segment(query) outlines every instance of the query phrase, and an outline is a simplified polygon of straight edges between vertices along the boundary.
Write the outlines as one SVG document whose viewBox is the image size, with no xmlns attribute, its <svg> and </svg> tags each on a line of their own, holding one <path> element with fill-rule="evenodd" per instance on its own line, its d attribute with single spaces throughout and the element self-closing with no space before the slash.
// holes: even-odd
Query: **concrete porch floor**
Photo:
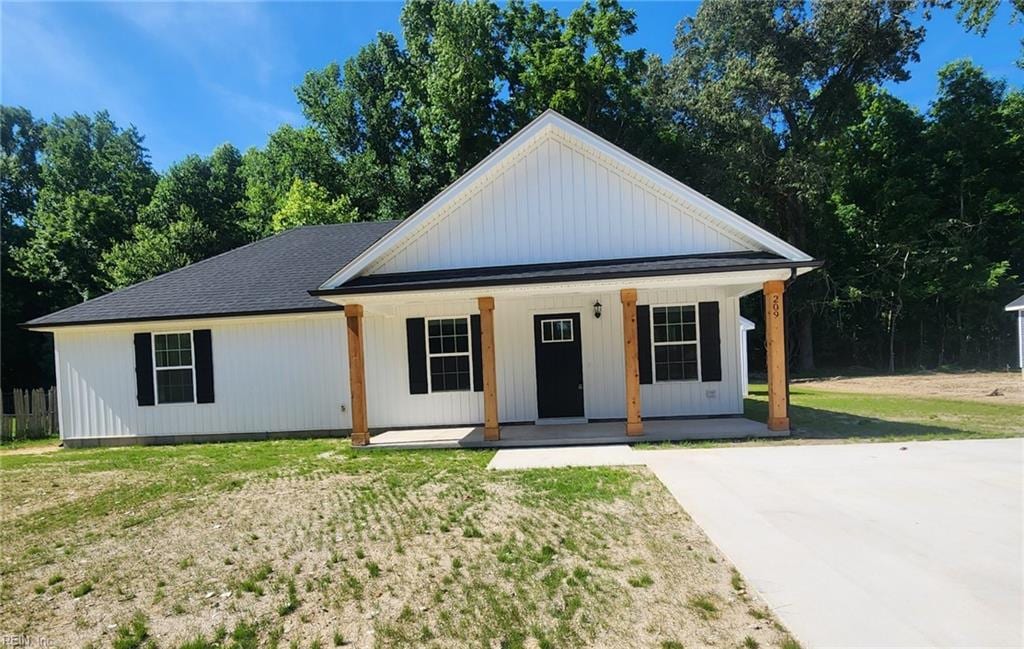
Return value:
<svg viewBox="0 0 1024 649">
<path fill-rule="evenodd" d="M 651 420 L 644 422 L 644 435 L 632 437 L 625 435 L 625 422 L 597 422 L 577 424 L 507 425 L 501 427 L 501 440 L 494 442 L 484 442 L 482 427 L 464 427 L 387 430 L 371 436 L 369 448 L 499 448 L 594 445 L 693 440 L 746 438 L 753 437 L 783 437 L 788 433 L 769 431 L 765 424 L 740 417 L 724 417 L 703 419 Z"/>
</svg>

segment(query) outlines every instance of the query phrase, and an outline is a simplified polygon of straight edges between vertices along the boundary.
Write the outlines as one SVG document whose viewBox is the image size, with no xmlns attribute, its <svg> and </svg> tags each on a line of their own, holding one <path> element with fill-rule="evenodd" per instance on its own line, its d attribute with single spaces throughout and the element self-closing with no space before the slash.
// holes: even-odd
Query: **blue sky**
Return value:
<svg viewBox="0 0 1024 649">
<path fill-rule="evenodd" d="M 379 31 L 399 31 L 400 3 L 82 3 L 2 3 L 2 69 L 0 102 L 25 106 L 41 117 L 107 109 L 119 124 L 133 123 L 144 133 L 155 167 L 161 169 L 190 153 L 208 154 L 217 144 L 229 141 L 242 149 L 263 144 L 268 133 L 284 122 L 301 124 L 303 119 L 292 92 L 306 71 L 349 58 Z M 1021 24 L 1010 25 L 1005 5 L 985 38 L 966 34 L 949 12 L 939 11 L 929 24 L 919 63 L 911 66 L 912 79 L 891 89 L 923 110 L 934 96 L 937 70 L 952 59 L 968 57 L 1016 87 L 1024 87 L 1024 72 L 1013 64 L 1020 53 Z M 624 2 L 637 11 L 638 32 L 627 44 L 670 57 L 676 23 L 696 10 L 696 2 Z M 579 3 L 546 3 L 567 13 Z"/>
</svg>

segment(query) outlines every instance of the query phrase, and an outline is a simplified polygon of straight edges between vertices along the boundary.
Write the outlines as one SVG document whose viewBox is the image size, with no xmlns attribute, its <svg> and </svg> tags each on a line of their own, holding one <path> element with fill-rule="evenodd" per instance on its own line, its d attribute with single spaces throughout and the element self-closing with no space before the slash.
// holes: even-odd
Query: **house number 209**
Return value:
<svg viewBox="0 0 1024 649">
<path fill-rule="evenodd" d="M 780 300 L 780 296 L 774 294 L 771 299 L 771 312 L 774 319 L 780 317 L 781 305 Z"/>
</svg>

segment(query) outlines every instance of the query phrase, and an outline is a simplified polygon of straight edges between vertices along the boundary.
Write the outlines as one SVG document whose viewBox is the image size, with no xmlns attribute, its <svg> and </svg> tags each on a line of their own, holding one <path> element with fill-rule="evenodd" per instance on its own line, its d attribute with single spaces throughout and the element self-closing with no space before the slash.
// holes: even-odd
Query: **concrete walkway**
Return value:
<svg viewBox="0 0 1024 649">
<path fill-rule="evenodd" d="M 584 446 L 549 448 L 534 448 L 504 449 L 495 454 L 487 468 L 502 470 L 516 469 L 549 468 L 576 466 L 610 466 L 641 465 L 646 462 L 640 453 L 636 453 L 627 445 L 611 445 L 607 446 Z"/>
<path fill-rule="evenodd" d="M 1024 647 L 1024 439 L 938 442 L 788 446 L 651 451 L 615 450 L 601 457 L 604 462 L 645 463 L 764 598 L 805 647 Z M 492 466 L 561 466 L 586 460 L 573 449 L 534 449 L 530 456 L 511 456 L 505 450 L 496 453 Z"/>
</svg>

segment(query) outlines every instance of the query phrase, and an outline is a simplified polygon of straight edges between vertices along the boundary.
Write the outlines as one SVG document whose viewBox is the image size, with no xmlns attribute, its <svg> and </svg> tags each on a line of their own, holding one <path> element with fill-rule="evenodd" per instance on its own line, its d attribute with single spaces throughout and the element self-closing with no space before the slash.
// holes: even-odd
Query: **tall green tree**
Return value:
<svg viewBox="0 0 1024 649">
<path fill-rule="evenodd" d="M 401 18 L 410 72 L 405 79 L 407 104 L 415 116 L 422 140 L 419 156 L 431 175 L 432 184 L 439 189 L 449 183 L 495 148 L 509 128 L 504 100 L 499 96 L 504 75 L 504 45 L 501 29 L 501 11 L 495 3 L 482 0 L 463 2 L 452 0 L 411 0 L 404 5 Z"/>
<path fill-rule="evenodd" d="M 41 167 L 40 162 L 45 124 L 33 117 L 30 111 L 22 107 L 0 106 L 0 182 L 0 205 L 2 209 L 2 224 L 9 235 L 11 226 L 23 227 L 34 207 L 41 182 Z"/>
<path fill-rule="evenodd" d="M 671 68 L 672 92 L 679 124 L 695 124 L 700 131 L 717 137 L 728 156 L 734 156 L 742 167 L 736 171 L 750 179 L 750 189 L 759 195 L 760 221 L 793 243 L 818 255 L 828 255 L 828 241 L 815 236 L 815 206 L 824 204 L 825 190 L 820 152 L 822 143 L 856 118 L 858 85 L 907 79 L 906 65 L 915 60 L 925 30 L 911 23 L 912 5 L 898 0 L 871 2 L 776 0 L 755 3 L 742 0 L 706 0 L 694 16 L 681 21 Z M 812 312 L 799 308 L 795 315 L 797 369 L 808 370 L 814 367 Z M 819 309 L 824 302 L 823 281 L 816 284 Z M 809 304 L 811 296 L 805 295 L 794 304 Z"/>
<path fill-rule="evenodd" d="M 403 218 L 416 208 L 416 201 L 434 185 L 422 179 L 426 172 L 416 153 L 422 145 L 421 134 L 413 111 L 408 104 L 408 79 L 413 75 L 407 53 L 400 48 L 395 35 L 383 33 L 341 66 L 333 62 L 322 70 L 308 72 L 296 92 L 306 118 L 325 138 L 331 153 L 343 166 L 339 175 L 348 196 L 364 217 L 381 219 Z"/>
<path fill-rule="evenodd" d="M 982 35 L 986 34 L 1000 7 L 1005 5 L 1009 7 L 1011 25 L 1020 22 L 1024 22 L 1024 0 L 960 0 L 957 4 L 957 18 L 968 30 Z M 1024 68 L 1024 37 L 1021 41 L 1022 53 L 1017 62 L 1018 66 Z"/>
<path fill-rule="evenodd" d="M 259 238 L 273 231 L 272 219 L 283 207 L 289 193 L 296 181 L 312 183 L 321 188 L 330 196 L 340 195 L 344 187 L 342 166 L 333 156 L 326 138 L 317 130 L 310 128 L 298 129 L 286 124 L 271 134 L 265 147 L 261 149 L 253 148 L 244 153 L 241 170 L 245 184 L 245 209 L 247 216 L 245 228 L 250 238 Z"/>
<path fill-rule="evenodd" d="M 834 239 L 830 254 L 831 278 L 835 288 L 829 306 L 835 328 L 847 340 L 878 355 L 878 364 L 894 372 L 897 364 L 896 341 L 908 303 L 932 298 L 928 276 L 934 265 L 936 252 L 929 226 L 937 208 L 928 171 L 931 163 L 925 134 L 927 125 L 923 116 L 909 105 L 877 87 L 864 86 L 859 89 L 859 119 L 825 145 L 830 164 L 831 206 L 834 210 L 834 222 L 826 217 L 818 230 Z"/>
<path fill-rule="evenodd" d="M 927 135 L 936 162 L 932 168 L 934 192 L 940 207 L 930 227 L 944 238 L 941 261 L 934 270 L 942 288 L 941 315 L 946 332 L 954 332 L 952 339 L 961 346 L 956 355 L 972 362 L 989 362 L 983 349 L 993 349 L 987 342 L 1005 326 L 1001 306 L 1018 292 L 1018 276 L 1024 269 L 1024 170 L 1024 124 L 1020 110 L 1022 96 L 1019 91 L 1008 97 L 1005 82 L 988 77 L 980 68 L 966 61 L 950 63 L 939 71 L 939 93 L 929 112 L 930 123 Z"/>
<path fill-rule="evenodd" d="M 341 67 L 337 63 L 307 74 L 296 93 L 307 119 L 329 144 L 331 153 L 339 162 L 344 190 L 363 218 L 404 218 L 497 147 L 504 139 L 551 106 L 609 139 L 655 162 L 674 159 L 673 153 L 659 147 L 662 140 L 644 99 L 648 68 L 643 50 L 626 50 L 621 41 L 636 31 L 634 13 L 613 0 L 586 2 L 566 17 L 537 5 L 515 0 L 504 7 L 485 1 L 466 2 L 413 0 L 405 4 L 401 16 L 403 48 L 394 34 L 381 34 Z"/>
<path fill-rule="evenodd" d="M 595 3 L 586 2 L 562 19 L 555 10 L 547 10 L 536 4 L 528 6 L 521 2 L 510 2 L 504 12 L 508 44 L 507 81 L 512 112 L 518 126 L 547 108 L 553 108 L 610 140 L 637 150 L 650 133 L 651 123 L 642 97 L 649 64 L 644 49 L 626 49 L 622 42 L 637 31 L 635 11 L 622 7 L 616 0 L 599 0 Z"/>
<path fill-rule="evenodd" d="M 56 117 L 44 128 L 39 192 L 36 203 L 27 220 L 31 233 L 26 243 L 12 253 L 26 278 L 48 285 L 55 306 L 66 306 L 101 294 L 108 287 L 98 263 L 104 253 L 129 236 L 142 208 L 149 202 L 157 177 L 150 164 L 141 134 L 133 127 L 119 128 L 105 111 L 91 117 L 77 113 L 68 118 Z"/>
<path fill-rule="evenodd" d="M 332 199 L 326 190 L 313 181 L 306 181 L 296 178 L 280 208 L 272 218 L 272 231 L 277 232 L 300 226 L 350 222 L 356 220 L 358 212 L 344 195 Z"/>
<path fill-rule="evenodd" d="M 103 255 L 102 265 L 109 289 L 125 286 L 229 250 L 248 241 L 245 184 L 241 171 L 242 155 L 233 145 L 225 144 L 216 148 L 210 157 L 189 156 L 169 169 L 160 180 L 132 232 Z"/>
<path fill-rule="evenodd" d="M 25 276 L 11 252 L 26 243 L 31 234 L 27 221 L 34 210 L 41 181 L 40 157 L 43 145 L 44 122 L 36 120 L 26 108 L 2 106 L 0 112 L 0 218 L 0 343 L 3 361 L 0 383 L 6 387 L 28 387 L 51 384 L 53 367 L 49 362 L 48 340 L 32 335 L 18 327 L 18 323 L 46 312 L 49 306 L 44 285 Z"/>
</svg>

